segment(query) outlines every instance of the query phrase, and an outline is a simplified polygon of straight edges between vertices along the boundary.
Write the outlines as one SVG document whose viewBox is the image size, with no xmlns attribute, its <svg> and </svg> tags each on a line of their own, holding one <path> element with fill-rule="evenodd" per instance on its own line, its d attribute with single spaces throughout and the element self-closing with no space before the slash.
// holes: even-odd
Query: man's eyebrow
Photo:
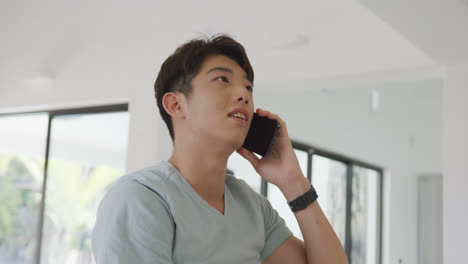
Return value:
<svg viewBox="0 0 468 264">
<path fill-rule="evenodd" d="M 217 67 L 210 69 L 207 73 L 207 74 L 213 71 L 224 71 L 229 73 L 232 74 L 233 72 L 230 68 L 222 67 Z"/>
<path fill-rule="evenodd" d="M 206 73 L 208 74 L 214 71 L 222 71 L 227 72 L 231 74 L 233 74 L 233 70 L 229 68 L 223 67 L 215 67 L 211 69 Z M 243 75 L 245 76 L 243 77 L 251 83 L 251 82 L 252 81 L 248 80 L 247 75 Z"/>
</svg>

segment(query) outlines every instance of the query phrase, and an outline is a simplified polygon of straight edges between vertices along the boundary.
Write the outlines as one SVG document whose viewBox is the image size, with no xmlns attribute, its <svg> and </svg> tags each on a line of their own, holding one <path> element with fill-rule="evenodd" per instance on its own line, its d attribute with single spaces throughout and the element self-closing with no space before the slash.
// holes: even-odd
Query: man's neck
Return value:
<svg viewBox="0 0 468 264">
<path fill-rule="evenodd" d="M 224 190 L 227 161 L 230 155 L 229 151 L 218 149 L 214 147 L 208 147 L 195 143 L 184 142 L 180 144 L 174 144 L 174 150 L 168 161 L 179 171 L 191 186 L 200 196 L 203 199 L 212 206 L 217 206 L 224 205 Z"/>
</svg>

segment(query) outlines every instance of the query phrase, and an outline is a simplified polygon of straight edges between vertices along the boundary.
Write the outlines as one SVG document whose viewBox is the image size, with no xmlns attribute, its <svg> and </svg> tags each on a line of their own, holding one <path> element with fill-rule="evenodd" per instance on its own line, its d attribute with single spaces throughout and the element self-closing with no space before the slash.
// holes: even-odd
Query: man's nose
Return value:
<svg viewBox="0 0 468 264">
<path fill-rule="evenodd" d="M 238 96 L 237 102 L 245 102 L 243 103 L 248 104 L 249 100 L 249 99 L 243 97 L 245 96 Z"/>
<path fill-rule="evenodd" d="M 246 104 L 248 104 L 250 99 L 250 96 L 248 92 L 245 87 L 241 87 L 236 93 L 235 96 L 235 100 L 237 103 L 244 102 Z"/>
</svg>

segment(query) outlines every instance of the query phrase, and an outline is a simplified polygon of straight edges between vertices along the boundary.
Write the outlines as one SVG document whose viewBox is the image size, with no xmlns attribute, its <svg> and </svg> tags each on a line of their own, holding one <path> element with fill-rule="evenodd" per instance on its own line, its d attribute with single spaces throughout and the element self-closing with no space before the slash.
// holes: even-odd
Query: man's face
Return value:
<svg viewBox="0 0 468 264">
<path fill-rule="evenodd" d="M 214 55 L 206 58 L 202 65 L 201 69 L 197 76 L 192 80 L 192 93 L 188 101 L 186 113 L 188 127 L 191 133 L 202 140 L 208 143 L 221 144 L 229 144 L 236 148 L 241 147 L 247 134 L 253 115 L 254 107 L 252 91 L 253 84 L 246 77 L 246 73 L 234 60 L 222 55 Z M 246 121 L 232 116 L 232 112 L 236 113 L 242 111 L 233 111 L 236 109 L 244 110 Z"/>
</svg>

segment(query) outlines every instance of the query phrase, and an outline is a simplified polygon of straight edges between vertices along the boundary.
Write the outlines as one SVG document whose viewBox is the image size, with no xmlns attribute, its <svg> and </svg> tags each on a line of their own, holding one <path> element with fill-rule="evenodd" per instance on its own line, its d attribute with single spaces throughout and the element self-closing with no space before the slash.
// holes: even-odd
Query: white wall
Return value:
<svg viewBox="0 0 468 264">
<path fill-rule="evenodd" d="M 468 64 L 447 67 L 444 87 L 443 102 L 443 171 L 444 175 L 443 182 L 443 231 L 444 263 L 460 263 L 466 261 L 466 247 L 468 244 L 468 196 L 467 192 L 468 180 L 468 156 L 466 152 L 468 148 L 468 81 Z"/>
</svg>

